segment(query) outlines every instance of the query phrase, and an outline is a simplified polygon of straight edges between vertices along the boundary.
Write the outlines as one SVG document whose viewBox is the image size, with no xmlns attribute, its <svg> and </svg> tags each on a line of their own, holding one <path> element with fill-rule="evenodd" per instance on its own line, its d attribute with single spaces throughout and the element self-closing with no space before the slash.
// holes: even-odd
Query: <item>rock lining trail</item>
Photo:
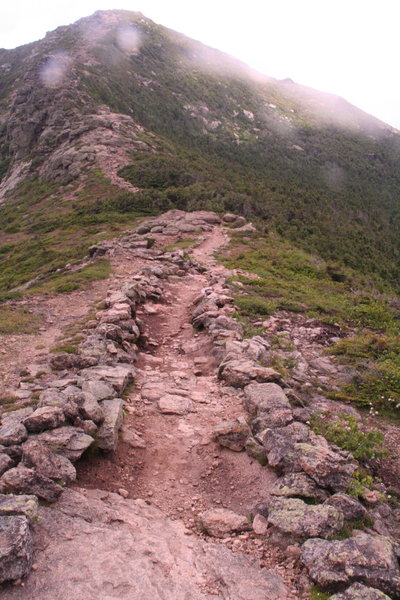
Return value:
<svg viewBox="0 0 400 600">
<path fill-rule="evenodd" d="M 62 353 L 49 356 L 50 369 L 26 390 L 40 390 L 38 409 L 31 406 L 3 415 L 0 437 L 0 581 L 15 580 L 4 585 L 5 599 L 66 600 L 72 597 L 84 600 L 120 598 L 128 600 L 307 600 L 311 578 L 326 589 L 339 582 L 341 590 L 354 583 L 343 597 L 352 600 L 361 589 L 366 599 L 389 598 L 375 589 L 395 595 L 400 592 L 400 575 L 394 538 L 388 528 L 395 526 L 396 514 L 374 494 L 366 495 L 365 505 L 345 493 L 358 464 L 351 454 L 331 445 L 307 426 L 311 409 L 302 406 L 287 379 L 266 364 L 270 347 L 267 335 L 244 339 L 242 325 L 231 316 L 235 309 L 228 279 L 231 273 L 217 263 L 214 256 L 228 241 L 227 231 L 215 213 L 172 211 L 146 222 L 120 240 L 100 243 L 89 250 L 91 256 L 110 256 L 116 271 L 101 309 L 86 322 L 77 354 Z M 182 252 L 158 250 L 184 235 L 197 237 L 189 257 Z M 334 538 L 349 524 L 369 518 L 373 526 L 345 541 Z M 299 322 L 295 333 L 310 336 L 305 365 L 315 361 L 317 344 L 309 327 Z M 242 218 L 227 214 L 225 222 L 243 224 Z M 148 232 L 156 239 L 156 249 L 149 249 Z M 317 570 L 313 567 L 320 548 L 324 550 Z M 265 324 L 278 329 L 279 317 Z M 318 337 L 337 333 L 318 330 Z M 37 498 L 53 504 L 38 506 Z M 332 366 L 324 359 L 324 371 Z M 252 232 L 252 225 L 241 229 Z"/>
</svg>

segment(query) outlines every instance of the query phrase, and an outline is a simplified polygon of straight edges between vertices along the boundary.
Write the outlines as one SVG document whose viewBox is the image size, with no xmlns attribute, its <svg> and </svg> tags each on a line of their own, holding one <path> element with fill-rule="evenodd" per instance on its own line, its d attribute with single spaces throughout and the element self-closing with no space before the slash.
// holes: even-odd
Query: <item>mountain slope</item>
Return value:
<svg viewBox="0 0 400 600">
<path fill-rule="evenodd" d="M 0 95 L 0 194 L 6 201 L 0 220 L 3 225 L 2 242 L 13 248 L 2 250 L 3 262 L 12 258 L 21 243 L 31 242 L 32 221 L 37 234 L 55 232 L 50 243 L 57 247 L 60 230 L 66 238 L 70 228 L 100 226 L 94 236 L 106 225 L 126 220 L 132 211 L 158 211 L 175 206 L 182 209 L 207 208 L 236 211 L 258 220 L 262 227 L 274 230 L 305 249 L 396 285 L 400 272 L 400 137 L 398 132 L 340 99 L 287 81 L 281 82 L 259 75 L 245 65 L 221 53 L 156 24 L 137 13 L 104 11 L 50 33 L 41 41 L 17 49 L 0 51 L 2 85 Z M 21 219 L 21 214 L 29 215 L 29 228 Z M 90 231 L 81 248 L 93 241 Z"/>
</svg>

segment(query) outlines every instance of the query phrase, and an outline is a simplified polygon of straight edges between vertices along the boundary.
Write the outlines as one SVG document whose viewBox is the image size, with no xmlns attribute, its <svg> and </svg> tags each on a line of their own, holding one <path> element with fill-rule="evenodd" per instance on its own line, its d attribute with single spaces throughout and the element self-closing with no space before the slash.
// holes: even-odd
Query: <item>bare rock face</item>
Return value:
<svg viewBox="0 0 400 600">
<path fill-rule="evenodd" d="M 275 527 L 276 531 L 286 537 L 291 538 L 295 541 L 303 541 L 311 537 L 321 537 L 325 538 L 333 534 L 343 528 L 343 515 L 334 507 L 323 505 L 308 505 L 300 499 L 292 498 L 275 498 L 269 506 L 268 522 Z"/>
<path fill-rule="evenodd" d="M 0 583 L 15 580 L 20 578 L 27 574 L 31 569 L 33 558 L 33 547 L 31 535 L 27 518 L 23 516 L 0 516 Z"/>
<path fill-rule="evenodd" d="M 48 446 L 36 440 L 28 440 L 23 446 L 22 462 L 24 466 L 35 469 L 37 473 L 54 481 L 65 484 L 70 483 L 76 479 L 76 472 L 75 468 L 69 460 L 63 456 L 54 453 L 49 450 Z"/>
<path fill-rule="evenodd" d="M 221 445 L 235 451 L 240 451 L 244 449 L 247 440 L 250 434 L 250 429 L 243 417 L 239 417 L 239 418 L 229 421 L 222 422 L 214 427 L 213 434 L 214 439 Z"/>
<path fill-rule="evenodd" d="M 45 430 L 57 428 L 65 423 L 65 417 L 62 408 L 51 406 L 46 407 L 38 408 L 30 415 L 24 419 L 24 424 L 27 430 L 30 432 L 38 433 Z"/>
<path fill-rule="evenodd" d="M 221 508 L 207 510 L 199 515 L 199 520 L 202 527 L 210 536 L 221 538 L 228 533 L 246 531 L 251 529 L 251 525 L 245 516 L 241 515 L 229 510 Z"/>
<path fill-rule="evenodd" d="M 354 582 L 359 582 L 379 589 L 388 594 L 396 596 L 400 593 L 400 572 L 392 541 L 387 537 L 378 535 L 374 536 L 364 533 L 360 533 L 353 537 L 340 541 L 328 541 L 320 539 L 309 539 L 303 545 L 301 551 L 301 559 L 307 568 L 312 579 L 323 588 L 338 584 L 350 584 Z"/>
<path fill-rule="evenodd" d="M 11 469 L 4 474 L 0 479 L 0 492 L 4 493 L 29 494 L 33 494 L 48 502 L 55 502 L 63 490 L 63 488 L 50 479 L 41 475 L 32 469 L 20 465 Z"/>
<path fill-rule="evenodd" d="M 121 394 L 129 383 L 133 381 L 135 374 L 135 368 L 131 365 L 119 364 L 114 367 L 106 366 L 104 365 L 85 369 L 80 373 L 85 379 L 90 380 L 94 379 L 104 381 L 110 384 L 118 394 Z"/>
<path fill-rule="evenodd" d="M 353 585 L 344 592 L 331 596 L 330 600 L 391 600 L 387 595 L 377 589 L 366 586 L 362 584 L 356 583 Z"/>
<path fill-rule="evenodd" d="M 42 507 L 36 530 L 38 542 L 43 550 L 36 558 L 37 570 L 33 571 L 24 584 L 23 600 L 70 600 L 75 597 L 90 600 L 105 600 L 117 598 L 121 600 L 210 600 L 216 598 L 233 598 L 237 600 L 286 600 L 289 595 L 278 573 L 255 567 L 253 560 L 241 554 L 234 554 L 223 546 L 186 536 L 182 522 L 169 520 L 161 511 L 141 500 L 124 499 L 117 495 L 97 490 L 65 491 L 53 509 Z M 21 600 L 21 589 L 10 585 L 7 589 L 7 600 Z M 68 544 L 64 541 L 68 531 Z"/>
</svg>

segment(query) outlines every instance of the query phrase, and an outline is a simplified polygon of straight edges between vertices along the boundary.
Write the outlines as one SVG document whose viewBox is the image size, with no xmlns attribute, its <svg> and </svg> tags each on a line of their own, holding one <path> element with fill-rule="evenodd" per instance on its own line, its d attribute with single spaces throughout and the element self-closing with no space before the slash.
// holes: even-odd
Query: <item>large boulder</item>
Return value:
<svg viewBox="0 0 400 600">
<path fill-rule="evenodd" d="M 109 366 L 103 365 L 82 370 L 81 374 L 84 379 L 91 380 L 93 379 L 105 381 L 112 385 L 112 386 L 118 394 L 122 394 L 128 384 L 133 381 L 135 374 L 134 366 L 121 363 L 115 366 Z"/>
<path fill-rule="evenodd" d="M 244 387 L 253 381 L 262 382 L 277 382 L 282 379 L 282 375 L 273 369 L 260 366 L 250 360 L 242 359 L 233 359 L 221 364 L 218 371 L 218 377 L 224 380 L 226 384 L 235 387 L 240 388 Z"/>
<path fill-rule="evenodd" d="M 244 388 L 244 400 L 243 402 L 246 409 L 250 414 L 255 415 L 259 414 L 261 412 L 267 412 L 276 409 L 290 409 L 290 403 L 283 390 L 280 386 L 275 383 L 252 383 Z"/>
<path fill-rule="evenodd" d="M 33 412 L 33 408 L 29 408 L 21 409 L 2 415 L 0 429 L 0 444 L 7 446 L 18 444 L 20 444 L 27 439 L 28 435 L 26 428 L 23 423 L 24 419 Z"/>
<path fill-rule="evenodd" d="M 30 522 L 38 518 L 38 510 L 39 506 L 37 497 L 34 495 L 24 495 L 0 494 L 0 516 L 24 515 Z"/>
<path fill-rule="evenodd" d="M 342 493 L 338 493 L 331 496 L 327 499 L 325 503 L 335 507 L 342 512 L 346 521 L 362 521 L 368 517 L 368 512 L 366 508 L 355 498 L 346 494 Z"/>
<path fill-rule="evenodd" d="M 343 515 L 334 507 L 323 505 L 309 505 L 297 498 L 275 498 L 270 502 L 269 509 L 268 522 L 275 527 L 276 532 L 289 540 L 302 541 L 311 537 L 321 537 L 326 538 L 341 530 L 344 522 Z"/>
<path fill-rule="evenodd" d="M 227 509 L 222 508 L 208 509 L 199 515 L 199 522 L 202 529 L 210 536 L 220 538 L 224 537 L 226 534 L 247 531 L 251 529 L 251 525 L 248 519 L 244 516 Z"/>
<path fill-rule="evenodd" d="M 5 453 L 0 453 L 0 476 L 5 472 L 14 466 L 15 464 L 14 460 L 8 455 Z"/>
<path fill-rule="evenodd" d="M 63 488 L 50 479 L 41 475 L 32 469 L 20 465 L 9 470 L 0 478 L 0 492 L 5 494 L 10 493 L 33 494 L 48 502 L 55 502 L 63 490 Z"/>
<path fill-rule="evenodd" d="M 23 516 L 0 516 L 0 583 L 19 579 L 24 576 L 30 571 L 33 560 L 33 546 L 32 539 L 27 518 Z"/>
<path fill-rule="evenodd" d="M 213 428 L 213 439 L 222 446 L 226 447 L 234 451 L 240 451 L 244 449 L 247 440 L 250 435 L 250 429 L 246 421 L 242 416 L 236 419 L 220 423 Z"/>
<path fill-rule="evenodd" d="M 88 392 L 83 392 L 82 396 L 83 400 L 79 408 L 79 412 L 84 420 L 90 420 L 97 424 L 97 425 L 103 422 L 105 417 L 103 409 L 100 406 L 95 396 Z"/>
<path fill-rule="evenodd" d="M 70 426 L 64 426 L 57 429 L 45 432 L 32 436 L 32 438 L 44 443 L 53 452 L 59 454 L 74 462 L 79 459 L 94 441 L 92 437 L 86 434 L 82 429 Z"/>
<path fill-rule="evenodd" d="M 348 453 L 333 450 L 324 439 L 318 436 L 318 442 L 312 444 L 304 443 L 295 444 L 295 448 L 297 456 L 297 461 L 302 470 L 315 480 L 317 484 L 323 487 L 329 488 L 336 492 L 347 491 L 353 474 L 357 467 L 356 463 Z"/>
<path fill-rule="evenodd" d="M 63 411 L 61 408 L 54 406 L 46 406 L 35 410 L 32 414 L 26 417 L 23 422 L 26 428 L 29 432 L 38 433 L 46 430 L 58 428 L 65 423 L 65 416 Z"/>
<path fill-rule="evenodd" d="M 322 501 L 326 500 L 328 493 L 317 485 L 314 480 L 304 473 L 300 472 L 296 472 L 292 473 L 288 473 L 276 480 L 270 492 L 271 496 L 292 497 L 311 499 Z M 340 506 L 336 506 L 335 503 L 331 504 L 340 510 Z"/>
<path fill-rule="evenodd" d="M 104 381 L 99 380 L 95 379 L 91 379 L 83 382 L 82 387 L 82 391 L 85 392 L 90 393 L 98 402 L 107 399 L 111 398 L 116 396 L 116 393 L 112 385 Z"/>
<path fill-rule="evenodd" d="M 361 532 L 350 539 L 329 541 L 320 539 L 311 539 L 306 541 L 301 548 L 301 559 L 313 580 L 323 588 L 330 587 L 336 584 L 350 584 L 354 582 L 359 582 L 379 589 L 390 595 L 400 595 L 400 570 L 393 543 L 390 538 L 378 535 L 374 536 Z"/>
<path fill-rule="evenodd" d="M 123 421 L 123 400 L 119 398 L 114 398 L 112 399 L 104 400 L 101 404 L 102 410 L 104 414 L 104 420 L 102 424 L 99 428 L 96 434 L 96 444 L 98 448 L 108 451 L 113 451 L 116 449 L 118 441 L 118 433 Z"/>
<path fill-rule="evenodd" d="M 368 587 L 364 585 L 359 583 L 355 583 L 345 591 L 341 593 L 331 596 L 329 600 L 392 600 L 387 595 L 375 588 Z"/>
<path fill-rule="evenodd" d="M 41 475 L 62 484 L 66 484 L 70 483 L 76 479 L 76 472 L 75 468 L 67 458 L 59 454 L 56 454 L 50 451 L 47 445 L 37 440 L 30 439 L 23 446 L 22 462 L 24 466 L 33 469 Z"/>
</svg>

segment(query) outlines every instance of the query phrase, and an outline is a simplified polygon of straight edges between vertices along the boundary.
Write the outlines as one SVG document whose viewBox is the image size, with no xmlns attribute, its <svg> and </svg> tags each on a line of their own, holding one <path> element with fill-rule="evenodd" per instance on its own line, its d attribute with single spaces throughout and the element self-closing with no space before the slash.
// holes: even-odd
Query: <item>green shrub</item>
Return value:
<svg viewBox="0 0 400 600">
<path fill-rule="evenodd" d="M 356 459 L 364 462 L 373 458 L 380 458 L 388 453 L 383 447 L 384 439 L 384 435 L 378 431 L 367 430 L 363 431 L 360 427 L 354 415 L 349 415 L 341 412 L 338 416 L 327 413 L 314 413 L 311 419 L 311 426 L 316 433 L 322 435 L 329 441 L 344 450 L 350 451 Z"/>
</svg>

